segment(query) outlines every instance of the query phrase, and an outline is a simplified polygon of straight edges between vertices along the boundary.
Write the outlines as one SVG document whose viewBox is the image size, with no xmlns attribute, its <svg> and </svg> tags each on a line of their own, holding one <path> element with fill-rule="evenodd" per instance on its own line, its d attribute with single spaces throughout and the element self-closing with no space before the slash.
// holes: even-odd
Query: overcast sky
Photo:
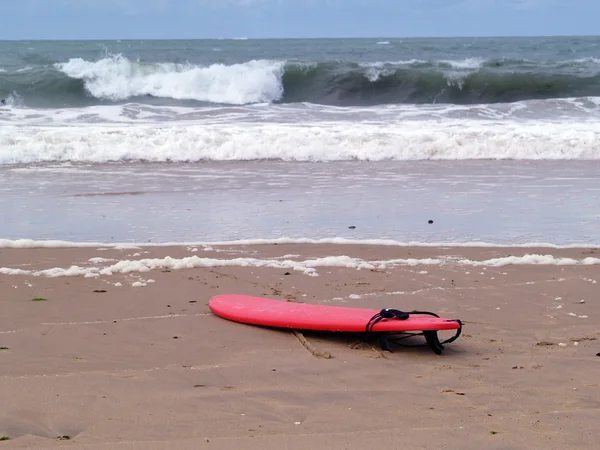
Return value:
<svg viewBox="0 0 600 450">
<path fill-rule="evenodd" d="M 600 35 L 600 0 L 0 0 L 2 21 L 0 39 L 142 39 L 246 37 L 250 38 L 273 37 L 398 37 L 421 36 L 591 35 Z"/>
</svg>

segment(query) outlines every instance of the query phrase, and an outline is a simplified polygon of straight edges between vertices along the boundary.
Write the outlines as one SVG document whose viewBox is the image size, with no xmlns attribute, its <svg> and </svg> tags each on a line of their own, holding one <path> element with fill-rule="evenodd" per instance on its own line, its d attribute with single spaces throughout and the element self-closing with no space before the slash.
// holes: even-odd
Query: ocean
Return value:
<svg viewBox="0 0 600 450">
<path fill-rule="evenodd" d="M 600 243 L 600 37 L 533 38 L 371 39 L 139 41 L 0 41 L 0 96 L 6 104 L 0 107 L 0 238 L 162 242 L 295 238 L 381 239 L 421 243 L 562 244 Z"/>
</svg>

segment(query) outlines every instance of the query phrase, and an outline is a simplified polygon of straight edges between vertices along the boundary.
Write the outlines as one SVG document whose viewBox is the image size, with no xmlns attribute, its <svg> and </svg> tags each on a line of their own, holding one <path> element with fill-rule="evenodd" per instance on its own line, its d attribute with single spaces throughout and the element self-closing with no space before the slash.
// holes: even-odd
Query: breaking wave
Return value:
<svg viewBox="0 0 600 450">
<path fill-rule="evenodd" d="M 270 60 L 253 60 L 236 64 L 215 64 L 204 66 L 166 62 L 148 63 L 132 60 L 120 55 L 109 55 L 94 62 L 78 58 L 33 69 L 29 68 L 0 72 L 0 92 L 15 92 L 24 99 L 25 104 L 35 104 L 38 98 L 57 107 L 76 106 L 124 102 L 133 99 L 155 99 L 236 105 L 263 103 L 293 103 L 302 102 L 338 106 L 362 106 L 382 104 L 426 104 L 439 103 L 462 104 L 499 103 L 527 100 L 593 96 L 600 96 L 600 60 L 593 58 L 554 62 L 546 66 L 524 60 L 485 60 L 473 57 L 460 61 L 427 61 L 417 60 L 373 63 L 331 62 L 312 63 Z"/>
</svg>

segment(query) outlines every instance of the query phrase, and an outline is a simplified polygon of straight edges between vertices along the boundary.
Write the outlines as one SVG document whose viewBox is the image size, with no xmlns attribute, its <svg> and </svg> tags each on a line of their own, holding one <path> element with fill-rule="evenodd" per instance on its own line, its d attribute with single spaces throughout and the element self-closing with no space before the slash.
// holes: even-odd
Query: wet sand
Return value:
<svg viewBox="0 0 600 450">
<path fill-rule="evenodd" d="M 304 238 L 342 237 L 352 239 L 382 238 L 415 243 L 483 242 L 510 245 L 530 243 L 575 244 L 600 244 L 600 208 L 600 161 L 475 161 L 334 162 L 310 164 L 272 161 L 254 162 L 212 162 L 193 164 L 169 163 L 60 164 L 26 165 L 0 167 L 0 209 L 3 214 L 1 238 L 59 239 L 71 241 L 130 242 L 170 242 L 227 241 L 251 238 L 293 237 Z"/>
<path fill-rule="evenodd" d="M 285 244 L 250 246 L 106 248 L 0 249 L 0 357 L 0 435 L 12 438 L 0 444 L 4 448 L 148 449 L 371 448 L 551 449 L 558 448 L 595 449 L 600 406 L 600 340 L 598 290 L 600 267 L 595 259 L 599 249 L 394 247 L 390 246 Z M 213 316 L 206 305 L 211 296 L 223 293 L 240 293 L 284 300 L 344 306 L 429 310 L 465 322 L 463 335 L 437 356 L 426 347 L 394 347 L 394 353 L 383 352 L 366 336 L 302 332 L 314 349 L 332 356 L 328 359 L 313 356 L 292 332 L 238 324 Z M 246 267 L 215 264 L 215 260 L 239 261 L 235 258 L 251 258 L 254 263 Z M 91 267 L 113 267 L 112 275 L 84 276 Z M 559 265 L 551 258 L 518 259 L 527 254 L 572 258 Z M 79 275 L 52 277 L 74 266 L 81 268 Z M 293 270 L 280 262 L 291 259 L 308 270 Z M 351 258 L 322 260 L 317 265 L 306 261 L 343 254 Z M 122 260 L 146 260 L 144 264 L 116 266 Z M 497 264 L 492 258 L 517 257 Z M 271 261 L 275 267 L 257 267 Z M 186 262 L 197 267 L 178 268 Z"/>
</svg>

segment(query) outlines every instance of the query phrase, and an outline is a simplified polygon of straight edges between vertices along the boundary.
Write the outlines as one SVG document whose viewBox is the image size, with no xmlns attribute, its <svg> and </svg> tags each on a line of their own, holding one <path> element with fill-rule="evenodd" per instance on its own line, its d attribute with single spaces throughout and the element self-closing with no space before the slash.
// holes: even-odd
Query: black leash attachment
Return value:
<svg viewBox="0 0 600 450">
<path fill-rule="evenodd" d="M 410 314 L 399 310 L 385 308 L 378 313 L 373 316 L 369 321 L 366 327 L 366 331 L 369 333 L 372 333 L 373 327 L 374 325 L 383 319 L 391 319 L 395 318 L 399 320 L 405 320 L 409 318 Z"/>
<path fill-rule="evenodd" d="M 459 319 L 447 320 L 455 322 L 459 324 L 456 334 L 452 337 L 442 342 L 439 341 L 437 330 L 427 330 L 420 333 L 396 333 L 404 336 L 394 339 L 394 341 L 420 335 L 424 336 L 427 344 L 435 354 L 440 355 L 444 349 L 443 345 L 455 341 L 460 335 L 462 331 L 462 323 Z M 388 319 L 407 320 L 411 314 L 420 315 L 430 315 L 439 318 L 437 314 L 425 311 L 412 311 L 409 313 L 394 309 L 384 308 L 370 319 L 366 326 L 366 332 L 370 334 L 374 334 L 373 329 L 374 325 L 384 319 Z M 379 344 L 384 351 L 392 352 L 386 333 L 379 333 Z"/>
</svg>

